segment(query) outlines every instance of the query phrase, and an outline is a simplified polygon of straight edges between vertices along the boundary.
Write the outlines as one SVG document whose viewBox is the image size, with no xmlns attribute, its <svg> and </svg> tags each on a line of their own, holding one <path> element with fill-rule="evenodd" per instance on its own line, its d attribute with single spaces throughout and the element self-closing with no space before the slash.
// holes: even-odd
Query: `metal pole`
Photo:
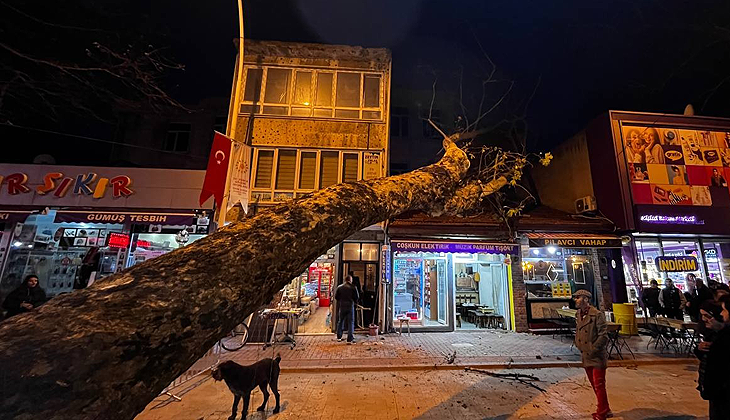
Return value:
<svg viewBox="0 0 730 420">
<path fill-rule="evenodd" d="M 234 72 L 234 77 L 233 90 L 229 104 L 229 111 L 227 125 L 227 136 L 236 141 L 235 134 L 240 103 L 240 97 L 242 89 L 242 82 L 244 71 L 244 31 L 243 8 L 243 0 L 238 0 L 239 36 L 237 60 Z M 229 197 L 231 171 L 235 163 L 229 158 L 229 162 L 224 192 L 224 194 L 217 218 L 218 227 L 222 227 L 225 223 Z M 233 152 L 236 145 L 232 144 L 230 156 L 233 156 Z"/>
</svg>

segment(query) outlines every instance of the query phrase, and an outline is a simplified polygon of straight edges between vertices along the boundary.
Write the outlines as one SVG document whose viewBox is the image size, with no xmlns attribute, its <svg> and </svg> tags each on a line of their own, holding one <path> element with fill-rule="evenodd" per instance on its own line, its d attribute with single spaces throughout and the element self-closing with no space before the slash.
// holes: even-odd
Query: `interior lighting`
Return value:
<svg viewBox="0 0 730 420">
<path fill-rule="evenodd" d="M 551 254 L 555 254 L 557 250 L 554 246 L 551 246 L 547 248 L 548 252 Z"/>
</svg>

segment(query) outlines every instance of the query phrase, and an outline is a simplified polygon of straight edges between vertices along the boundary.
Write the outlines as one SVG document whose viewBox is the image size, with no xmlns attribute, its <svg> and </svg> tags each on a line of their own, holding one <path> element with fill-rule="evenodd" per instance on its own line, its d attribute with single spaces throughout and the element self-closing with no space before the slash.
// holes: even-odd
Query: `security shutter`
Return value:
<svg viewBox="0 0 730 420">
<path fill-rule="evenodd" d="M 321 152 L 320 175 L 320 188 L 325 188 L 338 182 L 338 174 L 339 152 L 327 151 Z"/>
<path fill-rule="evenodd" d="M 278 190 L 294 190 L 296 166 L 296 150 L 279 150 L 278 155 L 276 182 L 275 188 Z"/>
<path fill-rule="evenodd" d="M 273 161 L 274 152 L 270 150 L 262 150 L 258 152 L 258 156 L 256 170 L 256 174 L 254 186 L 256 188 L 271 188 Z"/>
<path fill-rule="evenodd" d="M 317 154 L 316 152 L 301 152 L 300 158 L 299 189 L 315 189 L 316 162 Z"/>
<path fill-rule="evenodd" d="M 358 154 L 354 153 L 343 153 L 343 177 L 342 182 L 356 182 L 358 179 Z"/>
</svg>

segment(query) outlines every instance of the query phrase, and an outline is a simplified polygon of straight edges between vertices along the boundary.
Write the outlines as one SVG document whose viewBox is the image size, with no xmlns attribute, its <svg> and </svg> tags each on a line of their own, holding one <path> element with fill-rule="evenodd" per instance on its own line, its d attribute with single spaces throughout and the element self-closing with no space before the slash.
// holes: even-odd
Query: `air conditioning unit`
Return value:
<svg viewBox="0 0 730 420">
<path fill-rule="evenodd" d="M 582 214 L 583 213 L 593 212 L 597 210 L 597 207 L 595 197 L 591 196 L 587 196 L 580 198 L 575 201 L 575 207 L 576 213 Z"/>
</svg>

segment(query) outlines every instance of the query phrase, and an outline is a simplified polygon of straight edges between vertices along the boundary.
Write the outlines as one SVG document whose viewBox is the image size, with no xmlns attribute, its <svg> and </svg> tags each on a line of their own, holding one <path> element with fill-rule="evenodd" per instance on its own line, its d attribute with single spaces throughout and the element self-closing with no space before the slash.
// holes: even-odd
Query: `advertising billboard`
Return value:
<svg viewBox="0 0 730 420">
<path fill-rule="evenodd" d="M 694 130 L 657 126 L 623 125 L 621 129 L 633 203 L 639 205 L 722 207 L 730 207 L 730 190 L 727 183 L 730 178 L 730 132 Z"/>
</svg>

